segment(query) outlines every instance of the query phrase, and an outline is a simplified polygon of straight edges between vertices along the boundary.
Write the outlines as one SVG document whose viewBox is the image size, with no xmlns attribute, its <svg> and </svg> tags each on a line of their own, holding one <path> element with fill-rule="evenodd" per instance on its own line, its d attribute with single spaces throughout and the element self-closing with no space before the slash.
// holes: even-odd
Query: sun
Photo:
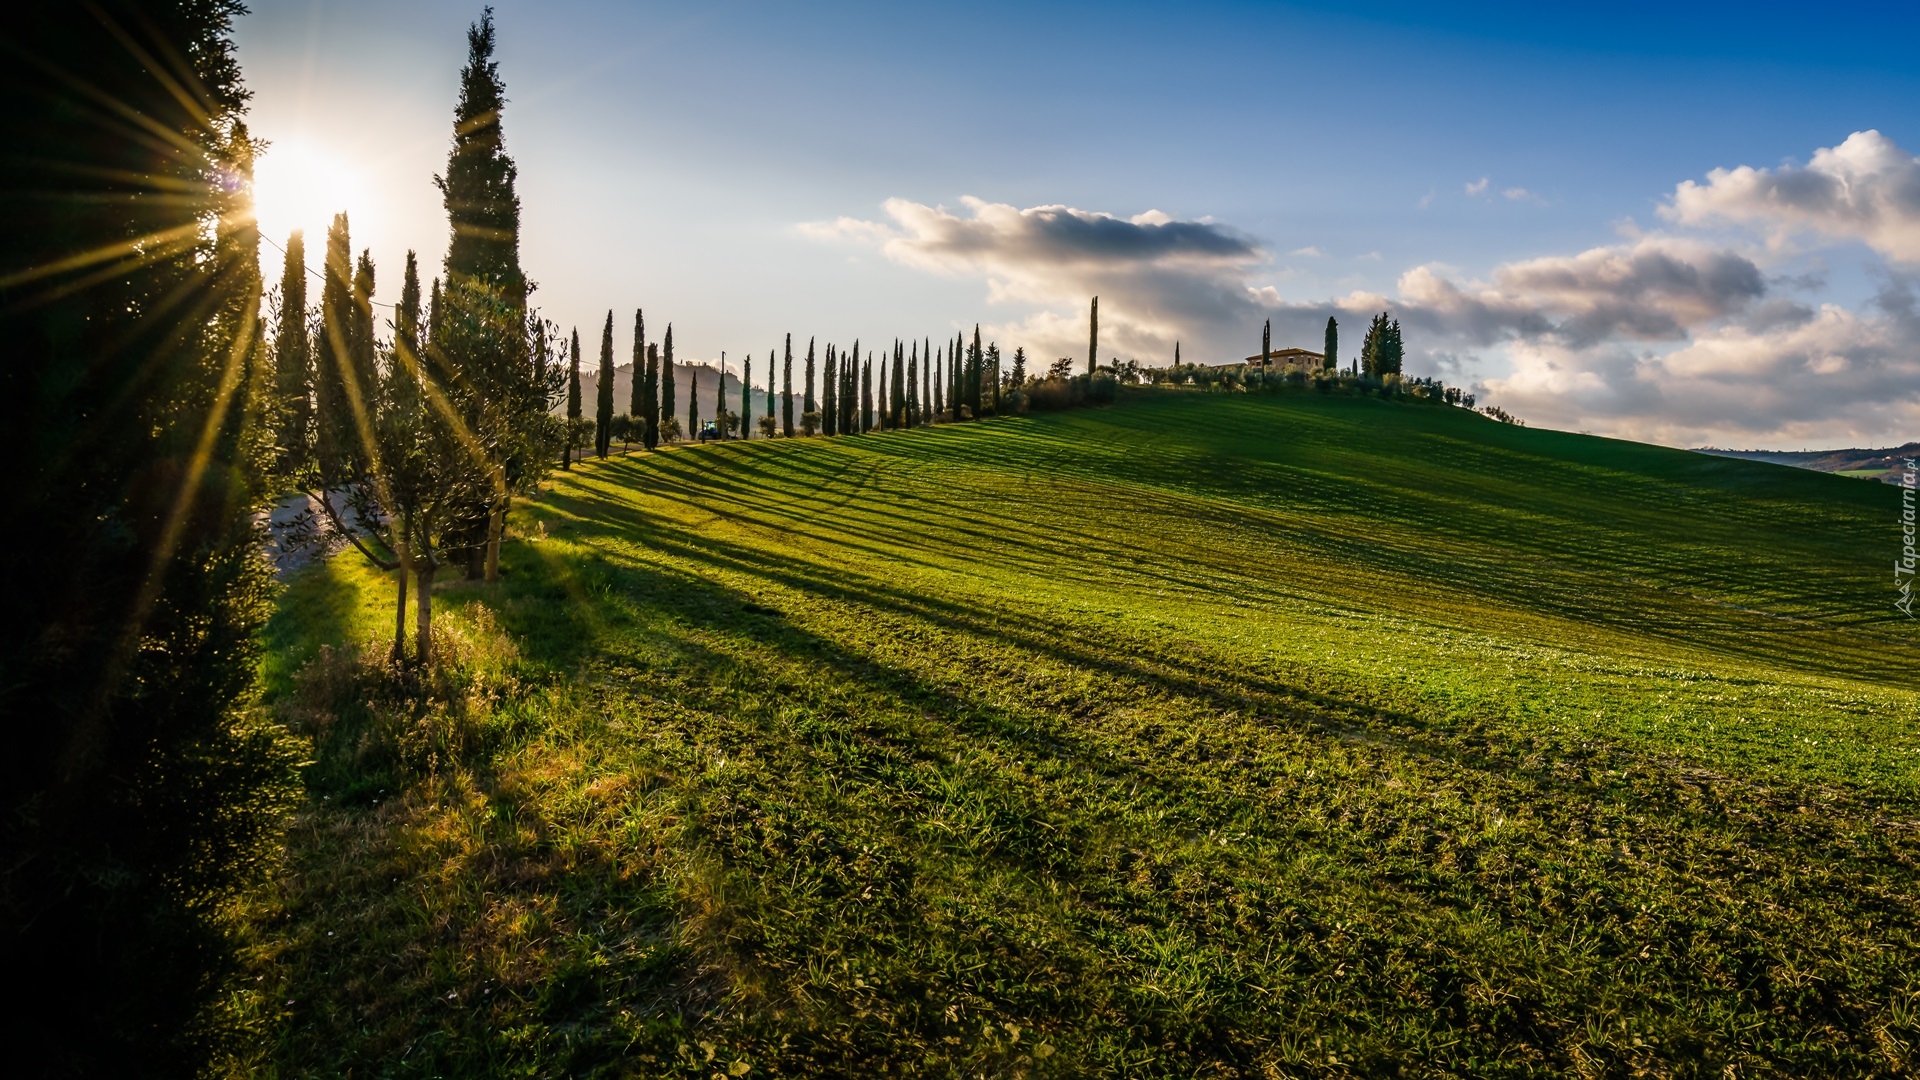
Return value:
<svg viewBox="0 0 1920 1080">
<path fill-rule="evenodd" d="M 316 142 L 296 137 L 275 140 L 256 163 L 254 181 L 254 206 L 262 235 L 280 245 L 294 229 L 305 230 L 311 244 L 323 235 L 334 214 L 345 210 L 351 215 L 362 206 L 364 187 L 361 177 L 343 156 Z"/>
</svg>

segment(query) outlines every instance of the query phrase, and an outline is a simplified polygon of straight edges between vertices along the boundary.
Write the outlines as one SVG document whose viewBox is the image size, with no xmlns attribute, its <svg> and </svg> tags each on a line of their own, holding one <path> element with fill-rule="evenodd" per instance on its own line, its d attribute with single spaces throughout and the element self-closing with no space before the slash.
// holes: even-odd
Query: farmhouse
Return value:
<svg viewBox="0 0 1920 1080">
<path fill-rule="evenodd" d="M 1321 367 L 1324 361 L 1324 354 L 1298 348 L 1274 350 L 1265 357 L 1259 354 L 1248 357 L 1243 363 L 1250 364 L 1261 364 L 1269 362 L 1276 365 L 1293 365 L 1303 367 Z"/>
</svg>

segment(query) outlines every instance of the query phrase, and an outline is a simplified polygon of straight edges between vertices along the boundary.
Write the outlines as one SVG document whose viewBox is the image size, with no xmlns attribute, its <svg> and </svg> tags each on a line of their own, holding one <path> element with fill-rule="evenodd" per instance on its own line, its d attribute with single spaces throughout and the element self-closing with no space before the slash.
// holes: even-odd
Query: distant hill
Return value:
<svg viewBox="0 0 1920 1080">
<path fill-rule="evenodd" d="M 1732 450 L 1713 448 L 1698 448 L 1697 452 L 1718 456 L 1766 462 L 1817 471 L 1874 479 L 1889 483 L 1899 483 L 1903 459 L 1920 457 L 1920 442 L 1912 442 L 1890 449 L 1848 449 L 1813 451 Z"/>
<path fill-rule="evenodd" d="M 676 383 L 676 413 L 684 424 L 689 389 L 697 372 L 700 401 L 700 415 L 707 420 L 715 416 L 715 398 L 718 382 L 718 368 L 703 362 L 685 363 L 676 362 L 673 366 Z M 633 373 L 631 364 L 615 367 L 614 390 L 614 407 L 616 414 L 628 412 L 631 399 Z M 581 396 L 583 415 L 593 417 L 597 391 L 597 372 L 589 369 L 584 357 L 581 378 Z M 741 384 L 736 366 L 730 362 L 725 382 L 729 408 L 737 412 L 739 408 Z M 565 412 L 566 401 L 564 393 L 553 411 L 559 415 Z M 764 397 L 757 397 L 755 402 L 756 416 L 764 404 Z M 764 379 L 757 386 L 764 388 Z"/>
</svg>

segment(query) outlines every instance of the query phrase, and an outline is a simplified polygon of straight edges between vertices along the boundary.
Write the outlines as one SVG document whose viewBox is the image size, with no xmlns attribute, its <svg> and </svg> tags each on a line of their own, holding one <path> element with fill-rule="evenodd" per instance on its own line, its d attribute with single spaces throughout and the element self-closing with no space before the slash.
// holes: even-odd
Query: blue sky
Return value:
<svg viewBox="0 0 1920 1080">
<path fill-rule="evenodd" d="M 1165 363 L 1177 338 L 1187 359 L 1229 359 L 1257 349 L 1261 322 L 1274 319 L 1276 341 L 1316 348 L 1326 316 L 1339 318 L 1351 354 L 1370 308 L 1389 306 L 1407 322 L 1411 374 L 1441 374 L 1538 423 L 1692 445 L 1822 445 L 1920 439 L 1912 273 L 1920 262 L 1920 67 L 1911 60 L 1920 7 L 1407 5 L 657 5 L 551 2 L 497 5 L 508 145 L 521 167 L 524 260 L 549 317 L 591 331 L 612 307 L 622 328 L 643 305 L 651 327 L 673 321 L 682 356 L 764 354 L 787 332 L 840 342 L 935 336 L 981 321 L 1002 343 L 1046 358 L 1083 352 L 1085 295 L 1102 293 L 1103 353 Z M 318 234 L 330 208 L 347 208 L 391 295 L 406 248 L 437 266 L 446 230 L 430 176 L 444 166 L 456 77 L 476 4 L 263 3 L 237 26 L 257 133 L 276 142 L 261 170 L 262 222 L 275 237 L 297 223 Z"/>
</svg>

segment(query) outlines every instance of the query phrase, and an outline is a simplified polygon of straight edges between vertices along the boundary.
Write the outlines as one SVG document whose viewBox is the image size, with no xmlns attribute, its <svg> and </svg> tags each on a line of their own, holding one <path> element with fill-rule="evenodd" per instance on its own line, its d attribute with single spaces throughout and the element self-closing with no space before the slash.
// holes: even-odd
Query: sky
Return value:
<svg viewBox="0 0 1920 1080">
<path fill-rule="evenodd" d="M 1920 158 L 1920 5 L 1503 4 L 659 4 L 549 0 L 496 4 L 507 146 L 519 165 L 523 261 L 543 314 L 592 342 L 611 309 L 622 362 L 636 307 L 655 334 L 672 322 L 680 358 L 764 360 L 785 336 L 866 347 L 972 330 L 1036 360 L 1085 356 L 1088 298 L 1101 296 L 1101 360 L 1228 362 L 1255 352 L 1269 320 L 1275 345 L 1319 349 L 1327 318 L 1338 319 L 1343 365 L 1356 355 L 1369 317 L 1386 310 L 1403 323 L 1409 373 L 1461 385 L 1532 424 L 1686 446 L 1787 449 L 1895 444 L 1920 439 Z M 445 167 L 457 81 L 477 3 L 259 0 L 235 26 L 255 134 L 272 142 L 255 178 L 263 232 L 272 244 L 303 227 L 315 269 L 327 220 L 342 209 L 381 269 L 375 300 L 393 300 L 407 249 L 435 268 L 446 250 L 447 220 L 431 178 Z"/>
</svg>

